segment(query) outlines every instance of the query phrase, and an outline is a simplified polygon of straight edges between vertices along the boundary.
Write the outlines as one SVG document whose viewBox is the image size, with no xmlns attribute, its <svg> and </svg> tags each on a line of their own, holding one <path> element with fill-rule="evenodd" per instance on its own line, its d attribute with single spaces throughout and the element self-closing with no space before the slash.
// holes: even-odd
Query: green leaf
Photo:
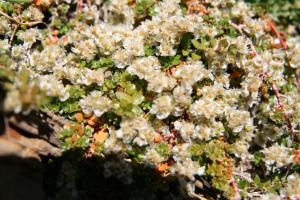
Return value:
<svg viewBox="0 0 300 200">
<path fill-rule="evenodd" d="M 210 142 L 207 146 L 206 144 L 205 153 L 206 155 L 210 160 L 215 161 L 219 161 L 224 160 L 226 156 L 225 147 L 222 143 Z"/>
<path fill-rule="evenodd" d="M 237 45 L 235 44 L 231 44 L 228 48 L 228 52 L 232 54 L 232 55 L 236 55 L 238 51 L 237 49 Z"/>
<path fill-rule="evenodd" d="M 89 146 L 90 140 L 88 137 L 84 136 L 80 137 L 79 137 L 76 142 L 75 145 L 77 147 L 83 148 L 87 148 Z"/>
<path fill-rule="evenodd" d="M 70 23 L 68 23 L 61 25 L 61 26 L 58 30 L 59 36 L 65 35 L 67 33 L 71 30 L 72 26 L 71 27 Z"/>
<path fill-rule="evenodd" d="M 229 27 L 229 33 L 228 33 L 231 38 L 236 38 L 239 34 L 235 28 L 231 27 L 230 29 Z"/>
<path fill-rule="evenodd" d="M 87 137 L 91 137 L 94 131 L 94 129 L 90 127 L 86 126 L 85 128 L 84 126 L 84 133 Z"/>
<path fill-rule="evenodd" d="M 10 56 L 6 54 L 2 54 L 1 56 L 0 54 L 0 65 L 7 66 L 5 67 L 10 67 L 14 62 L 10 57 Z M 0 52 L 1 54 L 1 50 L 0 48 Z"/>
<path fill-rule="evenodd" d="M 33 2 L 33 0 L 6 0 L 7 2 L 14 3 L 21 3 L 28 4 Z"/>
<path fill-rule="evenodd" d="M 59 113 L 63 115 L 68 115 L 72 114 L 81 110 L 80 106 L 78 102 L 79 101 L 77 101 L 73 99 L 68 99 L 67 101 L 61 102 L 59 99 L 55 98 L 51 101 L 51 102 L 46 105 L 46 107 L 56 113 Z"/>
<path fill-rule="evenodd" d="M 120 101 L 121 105 L 125 105 L 125 106 L 129 104 L 132 104 L 133 100 L 131 96 L 123 92 L 119 91 L 118 90 L 115 94 L 118 100 Z"/>
<path fill-rule="evenodd" d="M 196 49 L 200 49 L 200 44 L 196 39 L 192 39 L 194 40 L 191 40 L 191 42 Z"/>
<path fill-rule="evenodd" d="M 62 131 L 58 133 L 58 137 L 61 139 L 67 138 L 73 136 L 71 135 L 75 134 L 75 131 L 72 129 L 63 129 Z"/>
<path fill-rule="evenodd" d="M 202 146 L 198 144 L 195 144 L 191 145 L 188 149 L 189 153 L 193 156 L 200 156 L 204 153 L 204 149 L 203 146 Z"/>
<path fill-rule="evenodd" d="M 153 6 L 149 8 L 149 16 L 151 16 L 152 17 L 157 15 L 159 13 L 157 12 L 156 12 L 154 8 L 156 7 Z"/>
<path fill-rule="evenodd" d="M 146 148 L 142 147 L 133 146 L 132 148 L 127 150 L 127 154 L 130 156 L 134 157 L 135 161 L 140 162 L 142 162 L 142 160 L 144 156 L 145 149 Z"/>
<path fill-rule="evenodd" d="M 61 28 L 63 24 L 61 20 L 62 19 L 56 18 L 54 18 L 53 22 L 53 26 L 58 29 L 60 29 Z"/>
<path fill-rule="evenodd" d="M 179 55 L 174 55 L 176 56 L 172 56 L 160 57 L 160 61 L 164 69 L 166 70 L 173 66 L 174 66 L 180 63 L 181 59 L 181 56 Z"/>
<path fill-rule="evenodd" d="M 282 124 L 281 125 L 285 123 L 284 112 L 280 110 L 276 110 L 276 111 L 270 113 L 270 119 L 274 122 L 278 124 Z"/>
<path fill-rule="evenodd" d="M 264 160 L 265 156 L 262 152 L 257 151 L 257 152 L 254 153 L 254 160 L 253 160 L 256 166 L 257 165 L 258 165 Z"/>
<path fill-rule="evenodd" d="M 63 109 L 62 107 L 61 113 L 70 114 L 80 111 L 81 109 L 80 104 L 79 106 L 78 102 L 64 102 L 63 105 Z"/>
<path fill-rule="evenodd" d="M 223 51 L 227 48 L 229 44 L 228 40 L 224 38 L 225 39 L 221 39 L 219 42 L 219 47 L 221 51 Z"/>
<path fill-rule="evenodd" d="M 62 149 L 66 151 L 67 150 L 71 149 L 72 147 L 72 142 L 71 138 L 67 138 L 64 142 L 63 140 L 62 146 Z"/>
<path fill-rule="evenodd" d="M 59 7 L 57 7 L 60 12 L 61 15 L 66 15 L 68 12 L 70 8 L 70 5 L 69 5 L 65 3 L 62 3 L 57 6 Z"/>
<path fill-rule="evenodd" d="M 156 145 L 155 149 L 160 155 L 166 159 L 169 157 L 170 153 L 170 149 L 168 144 L 164 142 L 159 143 L 158 145 Z"/>
<path fill-rule="evenodd" d="M 251 183 L 244 179 L 239 179 L 237 183 L 238 183 L 238 188 L 243 189 L 244 189 L 248 188 L 251 184 Z"/>
<path fill-rule="evenodd" d="M 263 185 L 261 182 L 261 180 L 259 176 L 257 174 L 253 180 L 257 187 L 261 189 Z"/>
<path fill-rule="evenodd" d="M 86 93 L 85 90 L 80 87 L 81 86 L 74 85 L 73 87 L 72 85 L 68 91 L 70 95 L 70 98 L 77 100 L 78 100 L 83 97 Z"/>
<path fill-rule="evenodd" d="M 201 59 L 201 56 L 196 53 L 192 53 L 191 56 L 192 60 L 195 60 L 196 61 Z"/>
<path fill-rule="evenodd" d="M 96 61 L 92 61 L 90 65 L 91 70 L 92 69 L 96 69 L 106 67 L 113 67 L 114 65 L 114 63 L 111 57 L 104 57 L 100 58 L 100 59 Z"/>
<path fill-rule="evenodd" d="M 104 123 L 110 126 L 112 126 L 119 127 L 119 126 L 121 122 L 121 117 L 112 112 L 107 112 L 103 115 Z"/>
<path fill-rule="evenodd" d="M 151 101 L 147 101 L 149 100 L 142 102 L 141 105 L 140 105 L 143 111 L 149 111 L 151 109 L 152 105 L 153 102 Z"/>
<path fill-rule="evenodd" d="M 13 7 L 12 3 L 6 2 L 2 2 L 4 1 L 0 2 L 0 9 L 1 9 L 7 13 L 8 14 L 13 13 Z"/>
<path fill-rule="evenodd" d="M 189 55 L 189 51 L 187 50 L 182 50 L 182 55 L 184 56 L 188 56 Z"/>
<path fill-rule="evenodd" d="M 146 45 L 145 44 L 144 49 L 145 56 L 154 56 L 155 54 L 155 52 L 153 48 Z"/>
<path fill-rule="evenodd" d="M 149 9 L 154 5 L 155 1 L 156 0 L 137 0 L 136 3 L 135 11 L 138 13 L 146 13 L 148 10 Z"/>
<path fill-rule="evenodd" d="M 186 49 L 191 49 L 191 45 L 193 43 L 191 42 L 193 38 L 194 37 L 192 33 L 185 33 L 182 38 L 180 43 L 180 47 L 183 49 L 188 50 Z"/>
<path fill-rule="evenodd" d="M 133 103 L 134 105 L 138 105 L 142 103 L 144 101 L 144 97 L 143 94 L 139 93 L 135 93 L 134 95 L 133 93 L 132 100 L 133 98 Z"/>
<path fill-rule="evenodd" d="M 7 76 L 6 75 L 5 71 L 2 69 L 0 69 L 0 78 Z"/>
</svg>

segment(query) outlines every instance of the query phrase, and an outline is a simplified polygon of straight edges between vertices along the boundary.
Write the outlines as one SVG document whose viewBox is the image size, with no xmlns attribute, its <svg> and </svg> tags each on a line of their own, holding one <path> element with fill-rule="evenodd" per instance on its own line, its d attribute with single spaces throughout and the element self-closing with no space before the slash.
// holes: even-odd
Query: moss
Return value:
<svg viewBox="0 0 300 200">
<path fill-rule="evenodd" d="M 169 159 L 168 158 L 170 154 L 170 148 L 168 144 L 164 142 L 160 142 L 157 146 L 156 144 L 155 150 L 165 159 Z"/>
</svg>

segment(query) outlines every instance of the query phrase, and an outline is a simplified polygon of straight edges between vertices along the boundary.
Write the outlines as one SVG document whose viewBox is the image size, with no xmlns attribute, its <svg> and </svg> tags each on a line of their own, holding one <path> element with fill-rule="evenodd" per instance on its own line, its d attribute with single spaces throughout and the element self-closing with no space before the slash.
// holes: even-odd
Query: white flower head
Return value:
<svg viewBox="0 0 300 200">
<path fill-rule="evenodd" d="M 168 95 L 163 95 L 165 96 L 161 96 L 154 100 L 154 103 L 151 108 L 150 111 L 153 115 L 154 113 L 158 119 L 164 119 L 168 117 L 171 113 L 173 109 L 173 99 Z"/>
<path fill-rule="evenodd" d="M 86 97 L 82 99 L 81 99 L 79 103 L 84 113 L 88 114 L 93 113 L 98 117 L 99 117 L 106 112 L 109 111 L 112 105 L 110 99 L 104 96 L 102 96 L 102 92 L 98 91 L 93 91 Z"/>
</svg>

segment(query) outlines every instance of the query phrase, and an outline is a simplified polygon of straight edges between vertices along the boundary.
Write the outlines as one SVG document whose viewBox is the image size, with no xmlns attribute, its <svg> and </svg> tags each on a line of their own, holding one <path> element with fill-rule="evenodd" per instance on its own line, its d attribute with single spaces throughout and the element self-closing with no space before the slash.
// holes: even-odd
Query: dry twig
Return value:
<svg viewBox="0 0 300 200">
<path fill-rule="evenodd" d="M 0 15 L 1 15 L 14 22 L 18 24 L 18 25 L 33 26 L 38 24 L 42 24 L 40 23 L 47 25 L 47 24 L 42 21 L 25 22 L 22 22 L 8 15 L 4 12 L 0 10 Z"/>
</svg>

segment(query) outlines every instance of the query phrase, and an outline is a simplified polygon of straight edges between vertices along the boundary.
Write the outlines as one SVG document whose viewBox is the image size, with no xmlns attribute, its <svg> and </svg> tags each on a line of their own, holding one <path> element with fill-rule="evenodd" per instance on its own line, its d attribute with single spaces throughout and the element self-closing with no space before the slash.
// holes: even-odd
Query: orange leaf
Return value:
<svg viewBox="0 0 300 200">
<path fill-rule="evenodd" d="M 157 133 L 154 139 L 155 144 L 156 143 L 160 143 L 163 139 L 161 135 Z"/>
<path fill-rule="evenodd" d="M 168 163 L 163 163 L 158 166 L 158 170 L 159 172 L 163 172 L 167 170 L 169 167 Z"/>
<path fill-rule="evenodd" d="M 298 150 L 295 152 L 295 155 L 294 160 L 297 162 L 295 163 L 300 163 L 300 150 Z"/>
<path fill-rule="evenodd" d="M 82 125 L 78 124 L 76 124 L 74 128 L 75 128 L 80 136 L 83 136 L 84 134 L 84 129 Z"/>
<path fill-rule="evenodd" d="M 87 123 L 91 126 L 93 126 L 97 125 L 97 117 L 96 116 L 92 116 L 92 117 L 88 119 Z"/>
<path fill-rule="evenodd" d="M 36 0 L 34 1 L 35 5 L 40 6 L 42 2 L 42 0 Z"/>
<path fill-rule="evenodd" d="M 82 122 L 84 118 L 83 119 L 83 114 L 81 113 L 76 113 L 74 116 L 74 118 L 77 120 L 75 121 Z"/>
<path fill-rule="evenodd" d="M 94 133 L 94 138 L 95 142 L 100 143 L 104 143 L 104 141 L 105 141 L 107 137 L 107 133 L 105 129 L 103 129 L 99 131 L 95 134 Z"/>
<path fill-rule="evenodd" d="M 72 135 L 71 140 L 73 144 L 76 143 L 78 138 L 77 135 Z"/>
</svg>

